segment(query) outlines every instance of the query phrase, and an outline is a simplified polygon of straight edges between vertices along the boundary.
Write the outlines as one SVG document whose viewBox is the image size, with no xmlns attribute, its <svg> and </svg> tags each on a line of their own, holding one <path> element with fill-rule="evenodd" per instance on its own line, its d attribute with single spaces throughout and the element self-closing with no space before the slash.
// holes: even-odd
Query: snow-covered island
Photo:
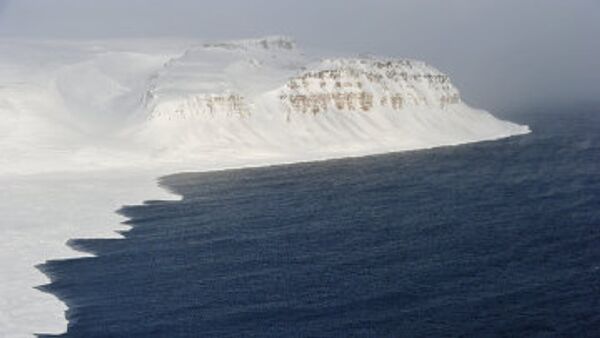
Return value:
<svg viewBox="0 0 600 338">
<path fill-rule="evenodd" d="M 487 112 L 472 108 L 465 104 L 448 76 L 421 61 L 373 57 L 321 59 L 318 55 L 307 55 L 288 37 L 268 37 L 259 39 L 215 42 L 171 40 L 54 41 L 0 40 L 0 209 L 4 234 L 0 240 L 0 262 L 3 272 L 0 282 L 0 336 L 30 336 L 34 333 L 60 333 L 66 329 L 65 305 L 54 297 L 33 288 L 49 281 L 35 266 L 49 259 L 83 256 L 64 245 L 69 238 L 119 236 L 113 231 L 126 228 L 114 211 L 124 204 L 140 203 L 144 200 L 174 198 L 155 184 L 158 176 L 179 171 L 200 171 L 328 159 L 453 145 L 496 139 L 528 133 L 528 127 L 497 119 Z"/>
</svg>

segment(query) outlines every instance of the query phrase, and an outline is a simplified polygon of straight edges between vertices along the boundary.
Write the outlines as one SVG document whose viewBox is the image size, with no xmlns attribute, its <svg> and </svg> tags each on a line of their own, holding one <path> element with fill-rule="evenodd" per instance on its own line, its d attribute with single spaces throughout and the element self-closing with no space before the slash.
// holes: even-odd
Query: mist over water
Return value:
<svg viewBox="0 0 600 338">
<path fill-rule="evenodd" d="M 600 166 L 599 112 L 573 109 L 568 111 L 519 114 L 522 123 L 530 124 L 534 133 L 505 140 L 429 150 L 352 159 L 200 174 L 179 174 L 167 177 L 161 183 L 184 197 L 181 201 L 154 201 L 120 210 L 134 228 L 121 240 L 75 240 L 72 245 L 99 255 L 93 258 L 50 262 L 41 268 L 54 280 L 45 288 L 69 304 L 67 337 L 227 336 L 416 336 L 594 336 L 600 329 L 600 303 L 596 297 L 600 280 Z"/>
</svg>

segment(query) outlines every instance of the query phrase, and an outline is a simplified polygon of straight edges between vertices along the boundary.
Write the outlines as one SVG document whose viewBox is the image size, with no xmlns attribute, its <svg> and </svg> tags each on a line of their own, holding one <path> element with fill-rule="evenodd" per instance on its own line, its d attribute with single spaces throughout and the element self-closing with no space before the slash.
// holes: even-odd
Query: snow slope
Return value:
<svg viewBox="0 0 600 338">
<path fill-rule="evenodd" d="M 5 235 L 0 240 L 0 337 L 30 336 L 34 333 L 59 333 L 65 331 L 64 303 L 33 288 L 49 281 L 35 266 L 47 260 L 81 256 L 64 245 L 69 238 L 117 236 L 114 229 L 123 229 L 115 210 L 126 204 L 139 204 L 142 200 L 176 198 L 158 188 L 154 179 L 161 175 L 184 170 L 198 171 L 314 160 L 418 149 L 496 139 L 530 132 L 528 127 L 497 119 L 488 113 L 467 106 L 446 75 L 420 61 L 369 57 L 322 59 L 304 54 L 290 38 L 269 37 L 260 39 L 216 42 L 176 40 L 51 41 L 0 40 L 0 211 Z"/>
</svg>

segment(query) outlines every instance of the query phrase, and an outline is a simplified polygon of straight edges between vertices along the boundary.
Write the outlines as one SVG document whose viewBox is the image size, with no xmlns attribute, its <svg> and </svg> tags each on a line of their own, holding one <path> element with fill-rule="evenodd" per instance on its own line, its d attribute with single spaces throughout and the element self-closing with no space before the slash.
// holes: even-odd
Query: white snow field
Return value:
<svg viewBox="0 0 600 338">
<path fill-rule="evenodd" d="M 139 204 L 145 200 L 178 198 L 159 188 L 155 182 L 159 176 L 180 171 L 202 171 L 328 159 L 436 147 L 503 138 L 530 132 L 528 127 L 497 119 L 485 111 L 472 109 L 464 103 L 446 75 L 420 61 L 369 57 L 324 59 L 304 54 L 290 38 L 269 37 L 261 39 L 217 42 L 175 40 L 47 41 L 21 40 L 0 40 L 0 224 L 3 233 L 0 243 L 0 337 L 29 337 L 36 333 L 58 334 L 66 331 L 65 305 L 53 296 L 39 291 L 34 287 L 50 282 L 35 266 L 47 260 L 83 256 L 64 245 L 71 238 L 117 237 L 115 230 L 123 230 L 122 219 L 114 211 L 127 204 Z"/>
</svg>

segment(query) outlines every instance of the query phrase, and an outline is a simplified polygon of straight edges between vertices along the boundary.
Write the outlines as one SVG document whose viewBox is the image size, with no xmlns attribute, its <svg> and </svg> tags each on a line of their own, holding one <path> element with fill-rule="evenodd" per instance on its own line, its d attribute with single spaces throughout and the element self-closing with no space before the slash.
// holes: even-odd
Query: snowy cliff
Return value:
<svg viewBox="0 0 600 338">
<path fill-rule="evenodd" d="M 316 114 L 329 111 L 367 111 L 390 108 L 397 111 L 412 107 L 443 108 L 450 104 L 460 103 L 460 96 L 457 89 L 452 85 L 448 76 L 422 62 L 402 59 L 351 58 L 328 59 L 318 62 L 313 62 L 298 51 L 295 42 L 289 38 L 276 37 L 257 40 L 247 40 L 206 44 L 186 51 L 182 56 L 169 60 L 153 78 L 144 99 L 151 118 L 179 119 L 226 114 L 242 116 L 251 114 L 254 107 L 267 98 L 263 94 L 276 88 L 284 111 Z"/>
<path fill-rule="evenodd" d="M 527 132 L 528 128 L 496 119 L 488 113 L 472 109 L 462 102 L 460 95 L 447 75 L 420 61 L 374 57 L 321 59 L 304 55 L 293 40 L 282 36 L 261 39 L 208 43 L 188 49 L 183 54 L 168 61 L 152 78 L 143 99 L 146 119 L 134 132 L 136 140 L 160 153 L 161 157 L 173 162 L 177 158 L 213 153 L 219 149 L 229 149 L 247 156 L 258 149 L 261 153 L 314 154 L 337 157 L 351 154 L 414 149 L 493 139 Z"/>
</svg>

